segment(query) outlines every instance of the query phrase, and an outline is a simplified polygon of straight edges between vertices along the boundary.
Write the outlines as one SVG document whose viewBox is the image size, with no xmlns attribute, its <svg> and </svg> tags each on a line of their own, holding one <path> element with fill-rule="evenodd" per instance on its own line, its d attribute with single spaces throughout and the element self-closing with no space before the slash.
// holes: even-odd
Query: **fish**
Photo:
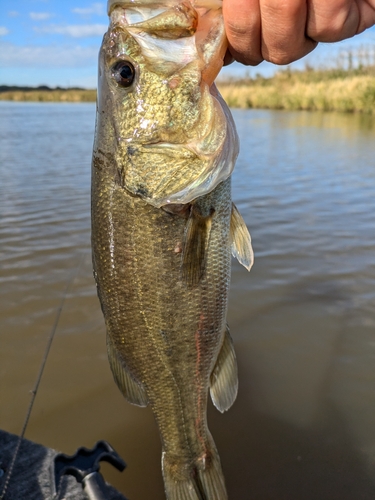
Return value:
<svg viewBox="0 0 375 500">
<path fill-rule="evenodd" d="M 254 260 L 250 234 L 231 198 L 231 175 L 239 150 L 238 137 L 230 111 L 213 83 L 222 66 L 227 46 L 222 16 L 222 0 L 108 0 L 109 27 L 100 47 L 97 108 L 92 167 L 92 244 L 93 266 L 98 295 L 105 320 L 108 358 L 115 382 L 126 399 L 132 404 L 151 407 L 160 433 L 162 448 L 162 472 L 167 500 L 225 500 L 227 494 L 218 452 L 207 425 L 208 393 L 219 412 L 224 412 L 232 406 L 238 391 L 237 362 L 226 318 L 232 253 L 249 271 Z"/>
</svg>

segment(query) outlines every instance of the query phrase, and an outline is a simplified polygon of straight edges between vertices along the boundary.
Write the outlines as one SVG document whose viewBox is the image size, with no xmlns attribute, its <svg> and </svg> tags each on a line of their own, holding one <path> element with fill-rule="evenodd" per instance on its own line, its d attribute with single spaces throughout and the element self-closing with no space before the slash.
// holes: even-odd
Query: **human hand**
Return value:
<svg viewBox="0 0 375 500">
<path fill-rule="evenodd" d="M 226 61 L 233 59 L 248 65 L 256 65 L 265 60 L 277 64 L 288 64 L 304 56 L 313 50 L 319 42 L 336 42 L 353 36 L 362 32 L 375 24 L 375 0 L 223 0 L 223 15 L 229 46 Z"/>
</svg>

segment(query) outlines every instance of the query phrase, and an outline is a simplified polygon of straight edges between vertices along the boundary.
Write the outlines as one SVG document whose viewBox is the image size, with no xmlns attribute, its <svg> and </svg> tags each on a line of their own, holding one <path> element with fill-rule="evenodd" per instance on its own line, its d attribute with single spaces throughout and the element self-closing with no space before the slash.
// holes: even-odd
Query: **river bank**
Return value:
<svg viewBox="0 0 375 500">
<path fill-rule="evenodd" d="M 59 88 L 53 89 L 46 86 L 41 86 L 36 88 L 28 87 L 14 87 L 0 86 L 0 100 L 7 101 L 32 102 L 95 102 L 96 98 L 96 89 L 66 88 Z"/>
<path fill-rule="evenodd" d="M 248 108 L 323 111 L 358 112 L 369 114 L 375 114 L 375 66 L 367 66 L 354 69 L 344 70 L 339 68 L 320 70 L 308 68 L 302 71 L 292 71 L 288 69 L 277 73 L 271 78 L 261 77 L 218 81 L 219 90 L 230 107 L 244 109 Z M 56 102 L 94 102 L 96 98 L 96 89 L 71 89 L 40 87 L 36 88 L 0 86 L 0 100 L 15 101 Z"/>
<path fill-rule="evenodd" d="M 271 78 L 258 77 L 254 79 L 220 82 L 218 86 L 224 98 L 230 107 L 237 108 L 280 109 L 291 110 L 357 112 L 375 114 L 375 67 L 366 67 L 349 70 L 335 69 L 324 70 L 306 69 L 302 71 L 281 71 Z"/>
</svg>

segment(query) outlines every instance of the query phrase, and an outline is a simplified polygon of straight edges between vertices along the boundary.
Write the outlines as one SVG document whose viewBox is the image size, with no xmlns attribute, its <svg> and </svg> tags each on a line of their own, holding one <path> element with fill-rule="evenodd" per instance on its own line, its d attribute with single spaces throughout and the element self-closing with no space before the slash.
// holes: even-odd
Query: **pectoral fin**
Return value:
<svg viewBox="0 0 375 500">
<path fill-rule="evenodd" d="M 148 399 L 144 389 L 141 385 L 132 378 L 108 335 L 107 336 L 107 349 L 111 370 L 117 385 L 124 396 L 130 403 L 143 407 L 147 406 L 148 402 Z"/>
<path fill-rule="evenodd" d="M 193 286 L 199 283 L 204 273 L 206 262 L 212 222 L 212 217 L 215 210 L 212 209 L 210 214 L 206 216 L 202 215 L 197 207 L 192 205 L 185 232 L 185 237 L 183 246 L 182 277 L 188 285 Z"/>
<path fill-rule="evenodd" d="M 251 243 L 251 237 L 244 221 L 236 206 L 232 203 L 232 210 L 230 226 L 230 233 L 232 244 L 232 254 L 249 272 L 254 262 L 254 255 Z"/>
<path fill-rule="evenodd" d="M 210 392 L 213 403 L 218 410 L 222 413 L 230 408 L 234 402 L 236 398 L 238 390 L 238 375 L 236 358 L 233 344 L 228 327 L 227 325 L 223 344 L 213 371 L 211 375 L 211 383 Z"/>
</svg>

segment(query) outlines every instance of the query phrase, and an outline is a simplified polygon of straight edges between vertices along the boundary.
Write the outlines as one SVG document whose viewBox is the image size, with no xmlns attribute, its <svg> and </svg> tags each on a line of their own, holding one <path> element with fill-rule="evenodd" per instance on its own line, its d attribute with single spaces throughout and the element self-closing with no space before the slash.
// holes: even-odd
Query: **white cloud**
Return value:
<svg viewBox="0 0 375 500">
<path fill-rule="evenodd" d="M 27 46 L 20 46 L 10 43 L 0 42 L 0 66 L 4 68 L 18 68 L 21 66 L 31 68 L 72 68 L 95 67 L 97 63 L 99 49 L 99 45 L 86 47 L 69 45 Z"/>
<path fill-rule="evenodd" d="M 97 2 L 98 3 L 92 3 L 90 7 L 84 8 L 76 8 L 72 9 L 72 12 L 80 15 L 87 16 L 95 14 L 93 15 L 105 15 L 106 11 L 105 9 L 105 5 L 106 4 Z"/>
<path fill-rule="evenodd" d="M 76 38 L 82 38 L 96 36 L 102 36 L 107 30 L 108 26 L 104 24 L 98 24 L 76 25 L 55 25 L 51 25 L 42 27 L 34 28 L 34 30 L 40 33 L 54 34 L 58 34 L 70 36 Z"/>
<path fill-rule="evenodd" d="M 15 17 L 19 16 L 19 12 L 15 11 L 9 11 L 8 14 L 9 17 Z"/>
<path fill-rule="evenodd" d="M 2 36 L 6 35 L 10 32 L 9 29 L 3 26 L 0 26 L 0 36 Z"/>
<path fill-rule="evenodd" d="M 46 12 L 30 12 L 29 14 L 31 19 L 39 21 L 40 20 L 45 20 L 50 18 L 54 15 Z"/>
</svg>

